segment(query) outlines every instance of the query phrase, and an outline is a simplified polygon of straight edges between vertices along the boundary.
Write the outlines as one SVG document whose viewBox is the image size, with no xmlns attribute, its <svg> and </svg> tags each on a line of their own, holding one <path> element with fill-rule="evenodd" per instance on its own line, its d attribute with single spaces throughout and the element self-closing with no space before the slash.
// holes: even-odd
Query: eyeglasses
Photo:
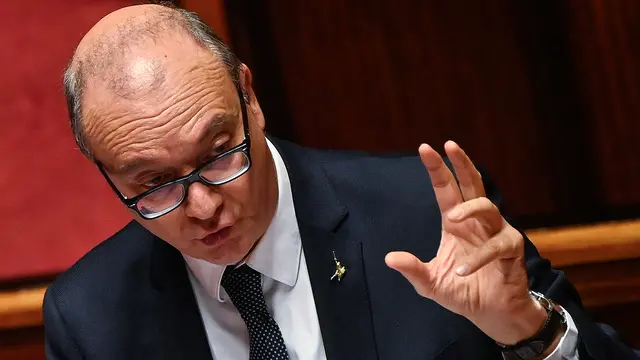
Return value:
<svg viewBox="0 0 640 360">
<path fill-rule="evenodd" d="M 251 166 L 250 141 L 247 112 L 244 98 L 241 89 L 237 87 L 238 95 L 240 100 L 242 120 L 244 128 L 244 140 L 238 145 L 220 154 L 185 176 L 150 189 L 132 198 L 128 198 L 121 193 L 107 174 L 102 164 L 98 162 L 96 163 L 100 171 L 119 198 L 128 208 L 132 209 L 145 219 L 155 219 L 164 215 L 179 207 L 184 201 L 187 196 L 190 185 L 197 182 L 212 186 L 218 186 L 233 181 L 247 172 Z"/>
</svg>

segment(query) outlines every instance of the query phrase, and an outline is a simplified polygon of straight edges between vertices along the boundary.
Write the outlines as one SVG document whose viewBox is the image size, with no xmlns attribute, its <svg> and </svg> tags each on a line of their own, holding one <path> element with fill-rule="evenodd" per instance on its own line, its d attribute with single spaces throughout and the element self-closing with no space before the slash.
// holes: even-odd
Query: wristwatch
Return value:
<svg viewBox="0 0 640 360">
<path fill-rule="evenodd" d="M 501 348 L 502 354 L 504 360 L 528 360 L 539 359 L 542 354 L 551 346 L 559 332 L 566 330 L 567 325 L 567 321 L 564 315 L 564 311 L 556 304 L 542 294 L 534 291 L 530 291 L 530 295 L 542 305 L 547 311 L 547 318 L 542 328 L 532 338 L 526 339 L 514 345 L 508 345 L 498 344 Z"/>
</svg>

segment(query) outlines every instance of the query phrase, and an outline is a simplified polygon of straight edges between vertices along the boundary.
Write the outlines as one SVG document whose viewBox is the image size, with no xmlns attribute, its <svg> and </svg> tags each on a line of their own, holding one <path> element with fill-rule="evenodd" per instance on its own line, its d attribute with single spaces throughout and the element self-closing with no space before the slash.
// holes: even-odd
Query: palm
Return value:
<svg viewBox="0 0 640 360">
<path fill-rule="evenodd" d="M 457 182 L 438 154 L 427 146 L 420 147 L 420 155 L 429 173 L 442 216 L 442 237 L 436 257 L 425 263 L 408 253 L 390 253 L 387 258 L 388 265 L 402 273 L 412 284 L 420 295 L 430 298 L 449 310 L 462 315 L 477 323 L 486 322 L 511 300 L 528 298 L 528 286 L 525 267 L 522 236 L 505 221 L 495 206 L 487 199 L 480 175 L 465 153 L 455 143 L 447 143 L 445 147 L 452 162 L 458 178 Z M 458 273 L 460 266 L 467 264 L 466 274 Z M 458 218 L 454 213 L 459 210 L 463 213 Z"/>
<path fill-rule="evenodd" d="M 441 305 L 450 310 L 462 315 L 479 313 L 484 311 L 485 304 L 493 304 L 497 302 L 496 292 L 492 290 L 511 282 L 508 277 L 520 278 L 516 272 L 519 268 L 514 260 L 502 260 L 494 261 L 481 268 L 476 272 L 468 276 L 463 277 L 456 275 L 456 264 L 455 259 L 465 258 L 472 255 L 480 244 L 485 243 L 491 236 L 480 222 L 475 219 L 468 219 L 460 223 L 454 223 L 445 219 L 442 225 L 443 229 L 440 246 L 436 257 L 429 262 L 433 269 L 437 269 L 432 298 Z M 489 291 L 481 291 L 482 288 Z M 472 241 L 466 240 L 471 237 Z"/>
</svg>

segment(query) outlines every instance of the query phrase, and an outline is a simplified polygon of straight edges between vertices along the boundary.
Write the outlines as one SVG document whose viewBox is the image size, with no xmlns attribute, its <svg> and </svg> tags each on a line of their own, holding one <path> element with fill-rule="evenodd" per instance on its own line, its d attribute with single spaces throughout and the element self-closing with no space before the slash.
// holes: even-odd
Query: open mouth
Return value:
<svg viewBox="0 0 640 360">
<path fill-rule="evenodd" d="M 203 243 L 208 246 L 217 246 L 223 243 L 228 239 L 231 234 L 232 229 L 232 225 L 222 228 L 210 234 L 199 240 Z"/>
</svg>

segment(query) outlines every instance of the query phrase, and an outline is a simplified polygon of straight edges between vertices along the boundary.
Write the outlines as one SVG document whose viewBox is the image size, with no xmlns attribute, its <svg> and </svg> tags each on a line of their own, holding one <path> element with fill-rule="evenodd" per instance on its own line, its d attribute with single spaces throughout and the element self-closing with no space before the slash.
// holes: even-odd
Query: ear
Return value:
<svg viewBox="0 0 640 360">
<path fill-rule="evenodd" d="M 252 112 L 257 123 L 261 130 L 264 131 L 265 125 L 265 121 L 263 116 L 258 102 L 252 87 L 252 74 L 249 68 L 245 64 L 241 64 L 240 73 L 240 80 L 242 88 L 244 99 L 248 106 L 248 109 Z"/>
</svg>

